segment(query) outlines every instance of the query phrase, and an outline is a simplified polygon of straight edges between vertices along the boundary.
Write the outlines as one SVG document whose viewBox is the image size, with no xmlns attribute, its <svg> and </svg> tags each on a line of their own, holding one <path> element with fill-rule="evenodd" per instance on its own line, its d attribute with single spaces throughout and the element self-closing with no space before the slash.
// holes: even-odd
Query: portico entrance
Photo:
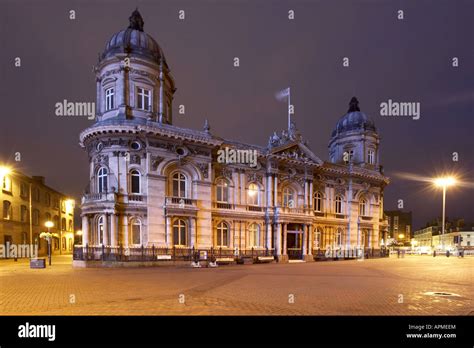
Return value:
<svg viewBox="0 0 474 348">
<path fill-rule="evenodd" d="M 303 252 L 302 248 L 303 244 L 303 227 L 298 224 L 288 224 L 287 231 L 287 242 L 286 240 L 288 259 L 293 260 L 301 260 L 303 257 Z"/>
</svg>

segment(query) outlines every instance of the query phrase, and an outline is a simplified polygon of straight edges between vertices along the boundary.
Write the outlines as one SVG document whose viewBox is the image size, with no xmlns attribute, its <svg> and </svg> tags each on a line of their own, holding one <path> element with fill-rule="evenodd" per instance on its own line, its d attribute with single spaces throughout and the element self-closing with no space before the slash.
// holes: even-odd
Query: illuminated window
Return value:
<svg viewBox="0 0 474 348">
<path fill-rule="evenodd" d="M 98 189 L 98 193 L 102 193 L 107 192 L 108 184 L 108 172 L 107 168 L 103 167 L 98 170 L 97 181 L 98 179 L 98 186 L 97 184 Z"/>
<path fill-rule="evenodd" d="M 285 207 L 294 208 L 295 206 L 294 195 L 294 191 L 290 188 L 286 187 L 283 191 L 283 206 Z"/>
<path fill-rule="evenodd" d="M 2 184 L 2 188 L 4 191 L 11 192 L 12 186 L 11 178 L 7 175 L 4 175 L 3 178 Z"/>
<path fill-rule="evenodd" d="M 375 162 L 375 151 L 370 149 L 369 151 L 368 149 L 368 163 L 370 164 L 374 164 Z"/>
<path fill-rule="evenodd" d="M 251 247 L 259 247 L 261 238 L 260 240 L 261 235 L 260 231 L 260 227 L 258 224 L 254 223 L 250 225 L 249 230 L 249 243 Z"/>
<path fill-rule="evenodd" d="M 187 226 L 184 220 L 180 219 L 179 219 L 174 222 L 173 227 L 173 239 L 174 245 L 178 245 L 183 246 L 187 245 Z"/>
<path fill-rule="evenodd" d="M 173 184 L 172 188 L 173 190 L 173 196 L 176 197 L 186 197 L 186 179 L 185 175 L 179 172 L 178 172 L 173 175 L 173 180 L 172 178 Z"/>
<path fill-rule="evenodd" d="M 223 179 L 219 179 L 216 184 L 216 198 L 217 202 L 226 203 L 228 202 L 229 196 L 228 198 L 229 189 L 227 181 Z"/>
<path fill-rule="evenodd" d="M 138 87 L 137 90 L 137 108 L 141 110 L 150 111 L 151 111 L 151 90 L 146 89 Z"/>
<path fill-rule="evenodd" d="M 335 210 L 336 214 L 342 214 L 342 197 L 339 195 L 338 194 L 335 198 Z"/>
<path fill-rule="evenodd" d="M 135 245 L 141 245 L 141 221 L 137 219 L 135 219 L 132 221 L 131 228 L 131 243 Z"/>
<path fill-rule="evenodd" d="M 257 206 L 260 205 L 260 192 L 258 184 L 252 183 L 249 185 L 248 192 L 248 204 L 251 205 Z"/>
<path fill-rule="evenodd" d="M 105 92 L 105 102 L 106 100 L 105 107 L 106 111 L 110 110 L 114 108 L 114 88 L 107 88 Z"/>
<path fill-rule="evenodd" d="M 318 212 L 322 212 L 323 207 L 322 205 L 323 201 L 323 197 L 321 193 L 320 192 L 316 192 L 314 195 L 314 211 Z"/>
<path fill-rule="evenodd" d="M 363 198 L 362 198 L 359 203 L 359 215 L 362 216 L 366 216 L 367 214 L 367 201 Z"/>
<path fill-rule="evenodd" d="M 217 246 L 228 246 L 229 244 L 229 229 L 227 224 L 223 222 L 222 222 L 217 225 Z"/>
<path fill-rule="evenodd" d="M 3 219 L 7 220 L 11 220 L 12 218 L 12 213 L 11 202 L 7 201 L 3 201 Z"/>
<path fill-rule="evenodd" d="M 103 244 L 104 239 L 104 234 L 105 220 L 103 216 L 100 216 L 98 220 L 98 238 L 99 244 Z"/>
</svg>

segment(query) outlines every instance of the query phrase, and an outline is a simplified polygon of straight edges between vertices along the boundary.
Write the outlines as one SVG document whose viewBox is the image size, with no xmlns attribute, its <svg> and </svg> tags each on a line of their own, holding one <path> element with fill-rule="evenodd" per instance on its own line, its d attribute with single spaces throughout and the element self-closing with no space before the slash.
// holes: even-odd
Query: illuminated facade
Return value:
<svg viewBox="0 0 474 348">
<path fill-rule="evenodd" d="M 97 122 L 80 134 L 80 142 L 89 155 L 89 184 L 82 200 L 83 244 L 131 247 L 181 247 L 239 249 L 272 249 L 279 260 L 296 259 L 312 260 L 317 249 L 362 247 L 378 249 L 387 229 L 383 216 L 383 191 L 388 182 L 379 163 L 379 138 L 374 124 L 359 108 L 357 99 L 351 99 L 349 110 L 338 122 L 329 142 L 330 162 L 324 162 L 313 153 L 294 124 L 280 133 L 271 135 L 267 146 L 256 146 L 223 139 L 212 134 L 207 120 L 202 130 L 193 130 L 172 125 L 172 104 L 175 85 L 161 48 L 143 29 L 143 20 L 136 10 L 130 18 L 130 27 L 111 36 L 96 68 L 97 94 Z M 218 151 L 226 149 L 242 155 L 239 160 L 227 155 L 225 163 L 218 159 Z M 251 154 L 256 154 L 256 165 L 252 167 Z"/>
<path fill-rule="evenodd" d="M 17 171 L 12 171 L 7 174 L 1 175 L 0 180 L 2 187 L 0 194 L 0 200 L 2 204 L 2 215 L 0 221 L 0 243 L 4 245 L 15 245 L 38 244 L 40 255 L 45 255 L 47 251 L 47 242 L 39 237 L 42 232 L 46 232 L 45 222 L 50 221 L 54 224 L 50 231 L 53 235 L 52 242 L 52 253 L 71 254 L 73 250 L 74 238 L 74 201 L 63 194 L 45 185 L 45 177 L 37 176 L 29 177 Z"/>
</svg>

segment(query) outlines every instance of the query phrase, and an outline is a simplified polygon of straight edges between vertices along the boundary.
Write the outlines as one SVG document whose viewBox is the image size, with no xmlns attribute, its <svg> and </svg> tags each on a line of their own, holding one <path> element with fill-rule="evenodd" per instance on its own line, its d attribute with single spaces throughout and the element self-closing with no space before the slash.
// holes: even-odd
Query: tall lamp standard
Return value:
<svg viewBox="0 0 474 348">
<path fill-rule="evenodd" d="M 446 195 L 447 187 L 450 186 L 454 185 L 457 181 L 452 177 L 440 177 L 442 178 L 438 178 L 434 179 L 434 183 L 437 187 L 441 187 L 443 189 L 443 193 L 442 214 L 442 231 L 441 242 L 442 248 L 444 251 L 444 243 L 445 225 L 445 221 L 446 199 Z"/>
</svg>

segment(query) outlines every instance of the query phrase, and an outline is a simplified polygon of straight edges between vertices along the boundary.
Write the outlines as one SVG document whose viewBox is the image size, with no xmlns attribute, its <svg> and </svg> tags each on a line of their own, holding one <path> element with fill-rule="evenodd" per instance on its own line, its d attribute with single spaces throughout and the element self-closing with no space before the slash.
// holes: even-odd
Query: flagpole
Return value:
<svg viewBox="0 0 474 348">
<path fill-rule="evenodd" d="M 291 105 L 290 100 L 290 87 L 288 87 L 288 131 L 290 130 L 291 126 L 291 120 L 290 105 Z"/>
</svg>

